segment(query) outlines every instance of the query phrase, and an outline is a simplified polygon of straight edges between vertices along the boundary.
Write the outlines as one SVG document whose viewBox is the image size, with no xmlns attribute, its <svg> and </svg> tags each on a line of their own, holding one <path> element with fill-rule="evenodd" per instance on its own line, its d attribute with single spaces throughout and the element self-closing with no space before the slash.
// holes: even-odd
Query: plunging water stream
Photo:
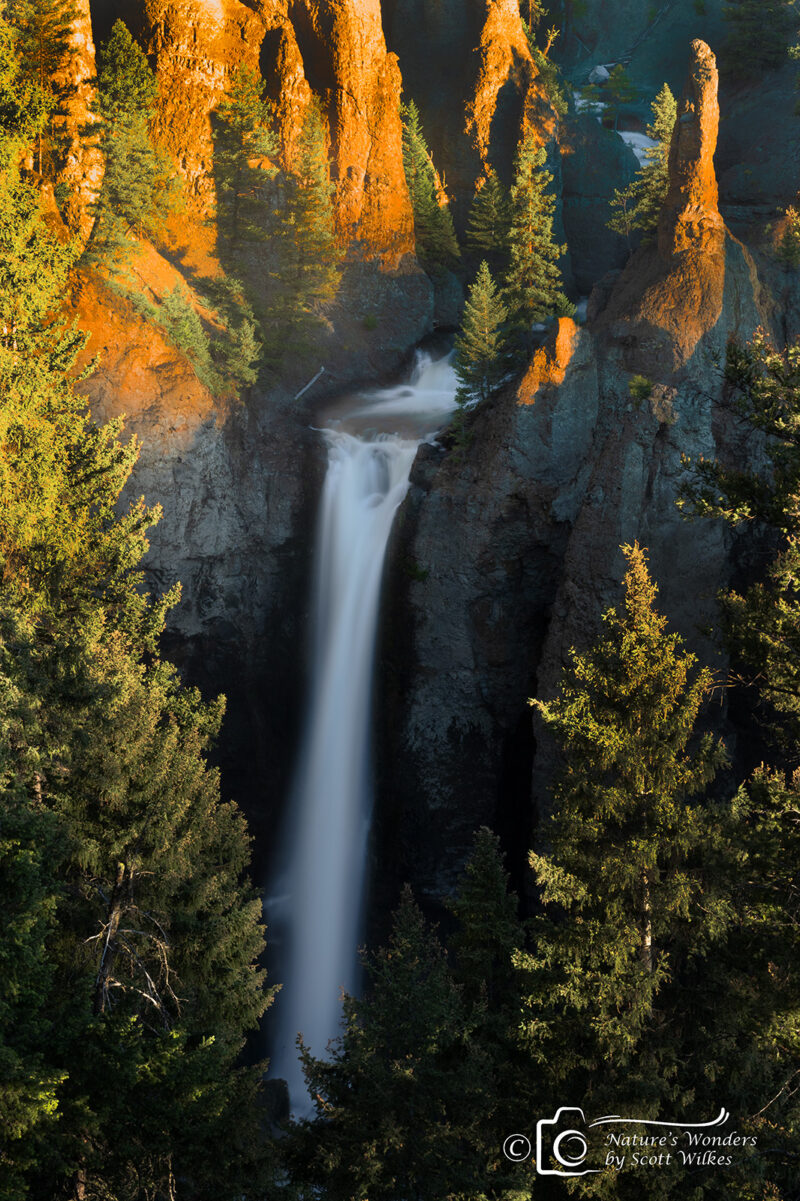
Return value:
<svg viewBox="0 0 800 1201">
<path fill-rule="evenodd" d="M 340 1029 L 342 987 L 352 992 L 357 985 L 357 948 L 367 837 L 372 803 L 370 776 L 370 719 L 374 653 L 383 565 L 394 517 L 407 492 L 411 468 L 420 443 L 442 426 L 455 407 L 456 379 L 447 357 L 436 360 L 420 353 L 409 384 L 358 397 L 327 416 L 328 469 L 321 499 L 317 538 L 313 649 L 314 662 L 306 728 L 284 843 L 285 872 L 276 884 L 270 922 L 281 927 L 286 952 L 276 1016 L 278 1033 L 272 1055 L 271 1074 L 287 1079 L 293 1109 L 300 1113 L 309 1106 L 295 1045 L 298 1030 L 313 1053 L 319 1056 Z"/>
</svg>

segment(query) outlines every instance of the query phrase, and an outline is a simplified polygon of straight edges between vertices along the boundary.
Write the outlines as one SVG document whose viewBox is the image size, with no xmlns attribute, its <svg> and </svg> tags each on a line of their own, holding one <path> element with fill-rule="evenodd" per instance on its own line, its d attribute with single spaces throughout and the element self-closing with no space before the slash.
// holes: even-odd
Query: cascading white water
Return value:
<svg viewBox="0 0 800 1201">
<path fill-rule="evenodd" d="M 323 434 L 328 444 L 328 469 L 321 500 L 317 553 L 313 674 L 307 726 L 284 843 L 286 870 L 276 885 L 269 920 L 281 928 L 286 950 L 282 989 L 276 1002 L 278 1031 L 272 1055 L 271 1074 L 288 1080 L 292 1108 L 299 1113 L 310 1108 L 294 1044 L 299 1030 L 313 1053 L 320 1056 L 341 1027 L 341 988 L 354 991 L 357 974 L 357 945 L 367 837 L 372 803 L 369 766 L 372 675 L 382 572 L 393 519 L 407 492 L 411 468 L 420 442 L 441 426 L 455 407 L 456 378 L 448 360 L 419 355 L 410 384 L 360 397 L 358 406 L 339 411 Z"/>
</svg>

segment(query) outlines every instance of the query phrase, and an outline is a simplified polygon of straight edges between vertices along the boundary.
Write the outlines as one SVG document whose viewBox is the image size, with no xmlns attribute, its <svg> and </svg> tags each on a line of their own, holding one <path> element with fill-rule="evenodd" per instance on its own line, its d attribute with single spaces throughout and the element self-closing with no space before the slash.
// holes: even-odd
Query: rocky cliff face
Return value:
<svg viewBox="0 0 800 1201">
<path fill-rule="evenodd" d="M 239 64 L 261 69 L 277 104 L 284 147 L 290 154 L 313 94 L 320 100 L 329 135 L 338 229 L 344 243 L 358 239 L 362 252 L 395 267 L 404 253 L 413 252 L 413 221 L 399 153 L 401 134 L 398 106 L 401 83 L 396 59 L 385 50 L 378 0 L 258 0 L 248 5 L 237 0 L 142 0 L 139 20 L 149 52 L 154 56 L 161 89 L 157 135 L 181 168 L 199 215 L 207 216 L 213 209 L 213 166 L 210 116 Z"/>
<path fill-rule="evenodd" d="M 418 464 L 398 558 L 419 566 L 414 582 L 392 581 L 399 594 L 394 626 L 404 631 L 399 646 L 387 645 L 386 673 L 391 699 L 385 726 L 384 763 L 404 763 L 403 780 L 386 775 L 383 831 L 420 890 L 433 898 L 447 891 L 474 824 L 486 820 L 502 830 L 513 854 L 529 844 L 534 813 L 547 804 L 553 750 L 529 721 L 527 697 L 553 695 L 570 646 L 587 647 L 598 630 L 600 613 L 617 599 L 624 565 L 619 545 L 636 539 L 648 547 L 664 610 L 707 661 L 715 654 L 699 633 L 729 568 L 724 532 L 709 523 L 683 522 L 674 503 L 683 473 L 681 455 L 740 454 L 720 403 L 719 361 L 729 335 L 747 337 L 763 318 L 752 259 L 727 232 L 717 210 L 713 159 L 718 113 L 714 59 L 706 45 L 695 43 L 670 159 L 670 192 L 657 245 L 639 251 L 611 291 L 598 291 L 588 327 L 558 321 L 518 387 L 475 415 L 470 445 L 462 455 L 431 452 Z M 651 391 L 644 400 L 633 399 L 629 387 L 633 372 L 648 376 Z"/>
<path fill-rule="evenodd" d="M 451 886 L 476 824 L 488 820 L 522 859 L 537 806 L 545 806 L 552 753 L 531 723 L 527 697 L 552 693 L 569 646 L 592 640 L 601 611 L 617 598 L 623 564 L 619 544 L 639 537 L 648 547 L 667 613 L 694 645 L 703 646 L 697 630 L 727 569 L 728 548 L 719 529 L 683 524 L 673 504 L 682 475 L 681 454 L 739 453 L 719 401 L 719 362 L 730 334 L 747 335 L 770 316 L 750 253 L 726 228 L 718 205 L 714 156 L 718 118 L 715 64 L 707 45 L 695 42 L 670 158 L 670 192 L 657 240 L 594 290 L 586 326 L 557 322 L 518 386 L 474 414 L 471 443 L 458 454 L 427 446 L 419 455 L 410 496 L 395 533 L 382 657 L 381 799 L 376 847 L 386 879 L 411 877 L 422 894 L 438 899 Z M 284 147 L 290 155 L 311 96 L 319 98 L 329 136 L 339 233 L 353 251 L 339 300 L 315 347 L 328 371 L 310 397 L 391 371 L 433 322 L 433 290 L 410 258 L 411 216 L 402 172 L 397 104 L 400 88 L 419 102 L 435 158 L 463 219 L 477 177 L 489 161 L 508 179 L 521 119 L 533 121 L 553 151 L 556 131 L 561 145 L 564 213 L 579 288 L 586 290 L 625 253 L 604 234 L 609 186 L 636 167 L 619 139 L 587 116 L 558 129 L 511 0 L 112 0 L 91 4 L 96 37 L 120 14 L 146 43 L 163 87 L 157 130 L 185 178 L 190 211 L 169 261 L 146 246 L 136 265 L 145 294 L 159 295 L 218 268 L 213 227 L 212 113 L 239 62 L 259 67 L 275 99 Z M 183 580 L 184 600 L 170 624 L 170 649 L 191 678 L 232 698 L 223 753 L 227 788 L 246 800 L 264 851 L 285 788 L 299 713 L 314 512 L 325 462 L 308 413 L 291 399 L 319 365 L 291 365 L 268 391 L 237 401 L 214 398 L 163 334 L 87 274 L 76 288 L 74 307 L 103 360 L 87 389 L 98 416 L 125 412 L 143 447 L 133 490 L 166 507 L 149 559 L 154 585 Z M 75 150 L 68 167 L 83 230 L 101 168 L 95 144 L 77 137 L 94 70 L 85 4 L 75 33 Z M 635 373 L 649 380 L 649 396 L 633 400 L 628 384 Z M 662 29 L 684 4 L 660 6 Z"/>
<path fill-rule="evenodd" d="M 512 162 L 524 113 L 541 131 L 543 142 L 554 133 L 556 119 L 529 50 L 516 0 L 389 0 L 383 6 L 388 45 L 399 55 L 405 96 L 416 101 L 436 164 L 443 176 L 458 227 L 463 227 L 474 187 L 488 161 L 506 181 L 510 181 Z"/>
<path fill-rule="evenodd" d="M 104 165 L 97 137 L 91 132 L 97 120 L 93 110 L 94 89 L 93 82 L 96 74 L 95 53 L 89 0 L 78 0 L 73 6 L 68 52 L 62 69 L 54 79 L 55 87 L 64 99 L 56 121 L 67 146 L 57 181 L 67 186 L 69 198 L 64 210 L 68 224 L 85 241 L 90 233 L 93 221 L 92 205 L 98 196 L 103 177 Z"/>
</svg>

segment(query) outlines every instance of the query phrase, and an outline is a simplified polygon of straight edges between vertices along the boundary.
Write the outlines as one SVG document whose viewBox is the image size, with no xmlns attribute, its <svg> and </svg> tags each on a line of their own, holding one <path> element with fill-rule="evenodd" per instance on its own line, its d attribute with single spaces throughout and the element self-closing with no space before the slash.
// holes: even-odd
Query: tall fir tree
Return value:
<svg viewBox="0 0 800 1201">
<path fill-rule="evenodd" d="M 23 74 L 36 85 L 49 117 L 47 126 L 40 129 L 36 144 L 37 167 L 40 174 L 53 175 L 59 151 L 53 119 L 62 97 L 59 93 L 55 80 L 64 67 L 69 51 L 69 43 L 76 12 L 73 0 L 7 0 L 5 15 L 15 32 L 17 49 Z"/>
<path fill-rule="evenodd" d="M 461 329 L 454 342 L 453 364 L 460 386 L 456 397 L 462 404 L 488 399 L 500 384 L 508 369 L 508 355 L 504 327 L 507 317 L 507 311 L 498 293 L 486 260 L 481 264 L 465 305 Z"/>
<path fill-rule="evenodd" d="M 553 236 L 553 221 L 556 203 L 552 190 L 553 176 L 546 168 L 546 150 L 537 144 L 534 128 L 526 124 L 517 152 L 514 183 L 511 189 L 510 266 L 505 282 L 504 295 L 511 317 L 525 328 L 552 315 L 571 315 L 575 311 L 564 293 L 559 261 L 566 252 L 566 247 L 555 243 Z"/>
<path fill-rule="evenodd" d="M 467 243 L 470 248 L 496 262 L 504 262 L 507 257 L 510 227 L 509 197 L 494 169 L 490 169 L 478 182 L 469 214 L 467 228 Z"/>
<path fill-rule="evenodd" d="M 316 318 L 319 307 L 335 297 L 339 276 L 339 253 L 336 240 L 333 194 L 322 116 L 318 102 L 314 99 L 307 108 L 293 163 L 284 175 L 283 217 L 280 221 L 277 276 L 284 295 L 278 299 L 276 336 L 281 340 L 293 326 L 301 332 Z"/>
<path fill-rule="evenodd" d="M 251 242 L 265 239 L 269 234 L 268 224 L 270 200 L 267 188 L 277 168 L 272 161 L 277 149 L 277 140 L 272 128 L 272 106 L 263 99 L 264 84 L 259 74 L 241 65 L 234 75 L 229 93 L 217 109 L 214 131 L 214 171 L 217 196 L 216 222 L 219 231 L 233 248 L 242 241 Z"/>
<path fill-rule="evenodd" d="M 419 112 L 413 100 L 401 107 L 403 122 L 403 164 L 413 210 L 417 254 L 424 265 L 434 268 L 454 266 L 461 255 L 450 212 L 446 204 L 441 203 L 436 171 L 422 130 Z"/>
<path fill-rule="evenodd" d="M 692 680 L 696 659 L 683 650 L 679 636 L 666 634 L 666 621 L 655 609 L 656 588 L 649 576 L 643 551 L 636 545 L 624 548 L 628 562 L 624 607 L 604 614 L 604 637 L 588 655 L 574 655 L 557 700 L 534 705 L 564 751 L 567 765 L 556 789 L 555 812 L 546 836 L 551 852 L 530 855 L 547 913 L 563 907 L 568 917 L 563 924 L 546 916 L 539 925 L 534 967 L 550 979 L 553 1002 L 567 1006 L 593 1037 L 584 1054 L 598 1056 L 592 1066 L 598 1068 L 604 1054 L 622 1060 L 645 1028 L 658 990 L 669 973 L 669 946 L 697 891 L 688 862 L 703 837 L 703 820 L 694 800 L 707 787 L 726 756 L 709 734 L 693 745 L 694 725 L 714 682 L 710 670 L 701 668 Z M 567 1022 L 552 1027 L 552 1038 L 564 1037 Z M 568 1054 L 559 1060 L 566 1071 L 571 1067 Z M 577 1016 L 592 1001 L 585 1020 Z"/>
<path fill-rule="evenodd" d="M 745 79 L 761 76 L 765 72 L 780 69 L 786 62 L 800 26 L 800 16 L 796 0 L 728 0 L 722 11 L 729 29 L 723 49 L 723 68 L 725 73 L 733 77 Z"/>
<path fill-rule="evenodd" d="M 158 94 L 157 83 L 144 54 L 122 21 L 116 20 L 108 41 L 99 50 L 98 103 L 102 124 L 102 147 L 105 158 L 105 172 L 97 207 L 96 220 L 90 244 L 90 253 L 114 262 L 127 257 L 132 237 L 158 238 L 169 215 L 177 207 L 178 195 L 174 169 L 167 155 L 155 147 L 149 129 Z"/>
<path fill-rule="evenodd" d="M 3 1014 L 1 1106 L 9 1121 L 0 1140 L 4 1198 L 170 1196 L 178 1179 L 187 1197 L 237 1197 L 258 1183 L 264 1144 L 258 1130 L 259 1069 L 236 1066 L 244 1034 L 256 1023 L 269 998 L 256 963 L 263 941 L 260 901 L 245 877 L 250 847 L 242 816 L 219 800 L 217 776 L 205 760 L 221 714 L 221 704 L 205 705 L 158 656 L 158 639 L 173 595 L 154 603 L 142 586 L 140 562 L 157 515 L 139 502 L 120 512 L 118 500 L 137 456 L 136 441 L 120 442 L 121 423 L 94 424 L 72 368 L 85 338 L 54 318 L 76 251 L 49 232 L 34 189 L 20 181 L 16 156 L 0 146 L 0 389 L 3 395 L 0 444 L 0 893 L 16 897 L 0 934 L 0 959 L 16 990 Z M 0 96 L 0 112 L 16 102 L 14 88 Z"/>
<path fill-rule="evenodd" d="M 669 183 L 668 164 L 671 141 L 677 116 L 677 104 L 669 86 L 665 83 L 655 99 L 651 109 L 652 118 L 646 132 L 656 144 L 645 151 L 647 161 L 630 184 L 625 189 L 615 189 L 612 205 L 612 217 L 608 224 L 608 228 L 628 238 L 636 229 L 650 235 L 656 231 L 662 205 L 667 195 Z"/>
<path fill-rule="evenodd" d="M 450 973 L 445 952 L 407 889 L 395 914 L 389 945 L 366 958 L 367 988 L 365 999 L 345 998 L 345 1029 L 330 1059 L 317 1059 L 304 1050 L 304 1068 L 309 1089 L 316 1102 L 317 1120 L 298 1124 L 283 1145 L 291 1176 L 303 1191 L 320 1189 L 333 1201 L 402 1201 L 406 1198 L 472 1196 L 484 1191 L 485 1166 L 480 1127 L 485 1057 L 469 1040 L 475 1023 Z"/>
</svg>

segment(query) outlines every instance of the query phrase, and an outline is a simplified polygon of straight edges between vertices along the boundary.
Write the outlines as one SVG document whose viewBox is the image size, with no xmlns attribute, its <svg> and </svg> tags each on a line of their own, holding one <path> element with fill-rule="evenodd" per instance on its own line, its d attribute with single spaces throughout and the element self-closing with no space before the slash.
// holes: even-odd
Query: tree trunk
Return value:
<svg viewBox="0 0 800 1201">
<path fill-rule="evenodd" d="M 108 985 L 117 951 L 116 937 L 123 909 L 125 891 L 130 891 L 132 883 L 132 871 L 125 863 L 118 863 L 116 877 L 109 904 L 102 954 L 96 978 L 93 1011 L 96 1017 L 105 1012 L 108 996 Z"/>
<path fill-rule="evenodd" d="M 653 973 L 652 919 L 650 884 L 650 874 L 645 870 L 642 879 L 642 913 L 640 957 L 648 973 Z"/>
</svg>

